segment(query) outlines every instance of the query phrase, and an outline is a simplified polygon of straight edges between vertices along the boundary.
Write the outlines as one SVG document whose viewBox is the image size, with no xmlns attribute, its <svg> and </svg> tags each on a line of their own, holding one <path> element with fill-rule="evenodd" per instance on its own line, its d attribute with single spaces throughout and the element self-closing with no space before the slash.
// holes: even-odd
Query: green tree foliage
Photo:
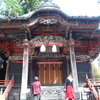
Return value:
<svg viewBox="0 0 100 100">
<path fill-rule="evenodd" d="M 97 62 L 93 64 L 92 62 L 92 68 L 94 76 L 94 78 L 98 79 L 99 77 L 100 79 L 100 69 Z"/>
<path fill-rule="evenodd" d="M 3 13 L 4 15 L 6 15 L 6 16 L 19 16 L 30 12 L 33 11 L 39 5 L 39 3 L 44 0 L 4 0 L 4 2 L 6 6 L 5 7 L 6 9 L 5 9 L 5 13 Z M 2 14 L 2 12 L 0 12 L 0 14 Z M 3 12 L 4 12 L 4 11 Z"/>
<path fill-rule="evenodd" d="M 8 16 L 18 16 L 24 14 L 23 11 L 23 10 L 20 4 L 19 5 L 20 0 L 4 0 L 5 4 L 6 4 L 6 8 L 5 13 L 6 11 L 5 15 Z"/>
<path fill-rule="evenodd" d="M 42 0 L 24 0 L 24 2 L 22 4 L 23 10 L 24 8 L 24 13 L 27 13 L 31 11 L 35 10 L 35 8 L 39 5 L 41 1 L 44 1 Z"/>
<path fill-rule="evenodd" d="M 96 79 L 100 78 L 100 69 L 99 69 L 95 67 L 91 68 L 93 69 L 94 76 Z"/>
</svg>

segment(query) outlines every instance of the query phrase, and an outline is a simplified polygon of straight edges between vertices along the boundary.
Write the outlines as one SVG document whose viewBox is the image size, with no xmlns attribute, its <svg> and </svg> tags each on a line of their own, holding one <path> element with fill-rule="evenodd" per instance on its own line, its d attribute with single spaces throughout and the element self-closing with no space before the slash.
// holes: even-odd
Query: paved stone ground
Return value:
<svg viewBox="0 0 100 100">
<path fill-rule="evenodd" d="M 95 100 L 90 90 L 88 89 L 90 88 L 79 87 L 80 96 L 80 100 Z"/>
<path fill-rule="evenodd" d="M 5 100 L 5 97 L 4 99 L 2 95 L 0 95 L 0 100 Z"/>
</svg>

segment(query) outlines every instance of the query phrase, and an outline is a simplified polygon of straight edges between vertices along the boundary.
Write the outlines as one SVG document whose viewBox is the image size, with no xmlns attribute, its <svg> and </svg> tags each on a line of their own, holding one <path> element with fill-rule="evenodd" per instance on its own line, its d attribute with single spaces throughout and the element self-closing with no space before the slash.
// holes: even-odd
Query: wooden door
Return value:
<svg viewBox="0 0 100 100">
<path fill-rule="evenodd" d="M 37 62 L 38 66 L 38 76 L 40 80 L 41 84 L 62 84 L 63 83 L 62 79 L 63 81 L 62 74 L 62 62 Z"/>
</svg>

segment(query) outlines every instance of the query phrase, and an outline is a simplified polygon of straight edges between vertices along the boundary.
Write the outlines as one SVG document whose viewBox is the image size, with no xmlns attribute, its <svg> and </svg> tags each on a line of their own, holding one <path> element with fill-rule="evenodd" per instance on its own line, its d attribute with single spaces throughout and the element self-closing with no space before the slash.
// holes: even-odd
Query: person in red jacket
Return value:
<svg viewBox="0 0 100 100">
<path fill-rule="evenodd" d="M 40 96 L 41 90 L 41 84 L 38 77 L 36 75 L 34 79 L 36 80 L 33 82 L 32 83 L 32 92 L 34 99 L 35 100 L 40 100 L 41 98 L 41 94 Z"/>
</svg>

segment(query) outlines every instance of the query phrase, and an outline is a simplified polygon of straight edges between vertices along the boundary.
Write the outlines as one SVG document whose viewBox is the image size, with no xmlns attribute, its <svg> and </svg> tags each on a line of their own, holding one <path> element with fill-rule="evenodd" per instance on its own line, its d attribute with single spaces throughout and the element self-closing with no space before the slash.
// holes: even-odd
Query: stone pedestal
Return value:
<svg viewBox="0 0 100 100">
<path fill-rule="evenodd" d="M 20 93 L 20 100 L 27 100 L 27 93 Z"/>
</svg>

